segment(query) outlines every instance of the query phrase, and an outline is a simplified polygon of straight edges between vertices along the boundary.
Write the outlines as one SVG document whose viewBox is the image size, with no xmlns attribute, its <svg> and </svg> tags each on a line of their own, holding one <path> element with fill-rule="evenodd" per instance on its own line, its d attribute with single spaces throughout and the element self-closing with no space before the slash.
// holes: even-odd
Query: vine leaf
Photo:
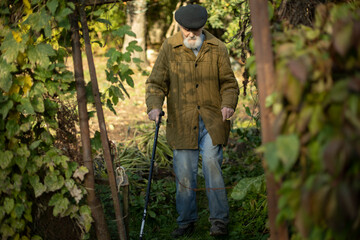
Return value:
<svg viewBox="0 0 360 240">
<path fill-rule="evenodd" d="M 53 191 L 55 191 L 61 188 L 64 184 L 64 180 L 63 176 L 59 175 L 58 176 L 58 171 L 54 171 L 49 173 L 45 176 L 44 182 L 48 189 L 48 190 Z"/>
<path fill-rule="evenodd" d="M 3 120 L 5 119 L 9 111 L 13 106 L 13 101 L 10 100 L 4 103 L 5 104 L 0 104 L 0 113 L 2 116 Z"/>
<path fill-rule="evenodd" d="M 82 166 L 77 169 L 75 171 L 73 175 L 74 178 L 78 178 L 82 181 L 84 180 L 84 176 L 90 171 L 84 166 Z"/>
<path fill-rule="evenodd" d="M 1 158 L 0 165 L 2 169 L 3 169 L 7 168 L 10 164 L 13 157 L 13 153 L 11 151 L 7 151 L 3 152 L 1 150 L 0 155 L 0 160 Z"/>
<path fill-rule="evenodd" d="M 258 192 L 260 191 L 262 186 L 264 185 L 264 181 L 265 181 L 264 175 L 260 175 L 260 176 L 248 178 L 245 178 L 241 179 L 235 187 L 231 195 L 231 197 L 235 199 L 236 200 L 243 200 L 249 192 L 253 191 Z"/>
<path fill-rule="evenodd" d="M 29 15 L 29 17 L 25 20 L 24 24 L 28 24 L 31 25 L 34 30 L 38 32 L 42 29 L 46 28 L 49 24 L 50 19 L 51 21 L 51 16 L 49 16 L 46 12 L 44 8 L 42 8 L 41 11 Z"/>
<path fill-rule="evenodd" d="M 43 184 L 40 181 L 39 176 L 35 175 L 34 176 L 30 176 L 29 179 L 30 183 L 34 190 L 35 196 L 36 198 L 40 196 L 46 191 L 47 187 Z"/>
<path fill-rule="evenodd" d="M 23 52 L 22 53 L 25 51 L 26 45 L 21 39 L 21 38 L 17 41 L 14 37 L 13 35 L 16 34 L 11 31 L 9 31 L 4 40 L 1 44 L 0 49 L 2 52 L 2 56 L 8 63 L 12 63 L 17 57 L 19 52 Z"/>
<path fill-rule="evenodd" d="M 27 52 L 29 60 L 33 65 L 38 64 L 42 67 L 45 68 L 47 68 L 50 63 L 49 56 L 53 56 L 56 54 L 53 48 L 48 44 L 47 44 L 42 43 L 35 46 L 29 46 L 29 48 Z"/>
<path fill-rule="evenodd" d="M 293 166 L 298 158 L 300 146 L 300 142 L 298 138 L 295 134 L 290 134 L 292 135 L 281 135 L 277 137 L 276 142 L 277 154 L 284 166 L 286 172 L 290 170 Z"/>
<path fill-rule="evenodd" d="M 51 0 L 46 3 L 46 4 L 52 15 L 55 15 L 56 10 L 58 6 L 58 1 L 56 0 Z"/>
<path fill-rule="evenodd" d="M 3 205 L 7 214 L 10 214 L 12 211 L 14 207 L 15 203 L 14 204 L 14 199 L 10 198 L 5 198 Z"/>
<path fill-rule="evenodd" d="M 70 203 L 68 199 L 64 197 L 63 196 L 61 193 L 55 193 L 51 198 L 48 204 L 50 206 L 54 206 L 53 213 L 54 216 L 57 216 L 62 213 L 66 211 Z"/>
<path fill-rule="evenodd" d="M 11 72 L 17 71 L 15 65 L 11 64 L 9 64 L 2 58 L 0 58 L 0 89 L 4 90 L 5 92 L 9 92 L 10 89 L 12 85 L 12 77 Z"/>
</svg>

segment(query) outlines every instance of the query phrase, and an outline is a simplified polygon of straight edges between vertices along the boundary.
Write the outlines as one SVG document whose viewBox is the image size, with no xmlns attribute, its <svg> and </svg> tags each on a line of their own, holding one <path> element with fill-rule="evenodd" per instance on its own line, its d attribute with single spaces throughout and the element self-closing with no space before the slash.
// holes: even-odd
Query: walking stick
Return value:
<svg viewBox="0 0 360 240">
<path fill-rule="evenodd" d="M 164 112 L 162 110 L 161 113 L 159 115 L 159 120 L 156 124 L 156 127 L 154 141 L 153 147 L 152 154 L 150 169 L 148 180 L 147 190 L 146 194 L 145 203 L 142 221 L 140 232 L 140 238 L 138 239 L 142 240 L 144 227 L 145 226 L 145 222 L 147 210 L 147 204 L 148 206 L 150 192 L 152 176 L 153 169 L 155 156 L 156 150 L 157 141 L 159 129 L 161 121 L 161 117 L 164 116 Z"/>
</svg>

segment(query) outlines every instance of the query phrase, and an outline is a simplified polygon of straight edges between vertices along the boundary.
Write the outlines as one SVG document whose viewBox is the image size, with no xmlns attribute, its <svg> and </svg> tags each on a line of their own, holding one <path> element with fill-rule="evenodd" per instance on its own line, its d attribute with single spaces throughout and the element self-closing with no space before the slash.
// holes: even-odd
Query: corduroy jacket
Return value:
<svg viewBox="0 0 360 240">
<path fill-rule="evenodd" d="M 165 98 L 167 96 L 167 115 L 166 133 L 167 141 L 173 149 L 198 149 L 198 143 L 199 113 L 202 118 L 214 145 L 227 144 L 230 128 L 230 120 L 223 122 L 221 110 L 223 107 L 236 108 L 238 100 L 239 90 L 238 84 L 231 67 L 227 49 L 224 43 L 204 29 L 205 39 L 197 56 L 188 48 L 183 43 L 183 38 L 180 32 L 165 40 L 160 49 L 159 54 L 149 77 L 146 81 L 146 97 L 147 113 L 154 109 L 162 109 Z"/>
</svg>

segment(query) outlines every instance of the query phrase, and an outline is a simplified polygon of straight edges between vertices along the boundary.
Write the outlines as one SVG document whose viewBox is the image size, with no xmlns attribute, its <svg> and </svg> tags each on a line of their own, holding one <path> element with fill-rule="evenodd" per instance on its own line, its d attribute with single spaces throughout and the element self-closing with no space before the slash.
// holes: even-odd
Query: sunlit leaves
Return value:
<svg viewBox="0 0 360 240">
<path fill-rule="evenodd" d="M 5 38 L 0 47 L 0 50 L 3 52 L 2 57 L 9 63 L 13 62 L 17 57 L 19 53 L 20 52 L 24 53 L 26 46 L 26 40 L 22 39 L 19 32 L 12 31 L 8 31 L 8 32 L 5 37 Z"/>
</svg>

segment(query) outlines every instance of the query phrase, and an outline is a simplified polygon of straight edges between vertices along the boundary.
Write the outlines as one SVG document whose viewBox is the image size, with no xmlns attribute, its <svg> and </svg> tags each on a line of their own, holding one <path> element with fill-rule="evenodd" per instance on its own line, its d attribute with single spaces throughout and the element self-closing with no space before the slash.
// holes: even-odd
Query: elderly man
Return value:
<svg viewBox="0 0 360 240">
<path fill-rule="evenodd" d="M 203 28 L 207 20 L 207 12 L 205 8 L 199 5 L 186 5 L 175 12 L 175 19 L 180 24 L 181 31 L 173 36 L 165 40 L 160 50 L 151 74 L 146 83 L 146 100 L 148 116 L 150 120 L 158 121 L 165 97 L 167 97 L 167 106 L 168 116 L 166 126 L 166 134 L 168 142 L 173 149 L 173 166 L 176 177 L 176 207 L 179 215 L 177 219 L 178 227 L 172 234 L 174 238 L 191 234 L 194 230 L 194 224 L 198 218 L 196 202 L 196 194 L 194 190 L 197 186 L 197 174 L 199 153 L 202 157 L 202 166 L 208 198 L 210 215 L 209 219 L 211 224 L 210 235 L 215 236 L 228 234 L 227 225 L 229 221 L 229 208 L 221 168 L 223 157 L 223 146 L 227 143 L 230 127 L 229 119 L 233 114 L 237 104 L 239 92 L 238 84 L 231 67 L 226 45 Z"/>
</svg>

